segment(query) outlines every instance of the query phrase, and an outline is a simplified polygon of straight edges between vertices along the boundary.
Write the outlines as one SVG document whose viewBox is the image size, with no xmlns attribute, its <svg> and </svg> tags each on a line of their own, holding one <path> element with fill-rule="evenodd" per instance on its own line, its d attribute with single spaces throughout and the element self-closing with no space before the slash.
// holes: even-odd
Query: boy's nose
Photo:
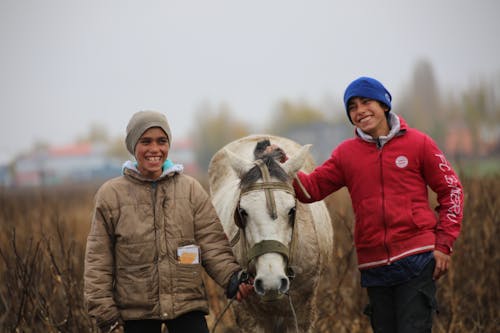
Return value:
<svg viewBox="0 0 500 333">
<path fill-rule="evenodd" d="M 158 143 L 154 142 L 153 142 L 151 146 L 151 150 L 159 150 L 160 146 Z"/>
</svg>

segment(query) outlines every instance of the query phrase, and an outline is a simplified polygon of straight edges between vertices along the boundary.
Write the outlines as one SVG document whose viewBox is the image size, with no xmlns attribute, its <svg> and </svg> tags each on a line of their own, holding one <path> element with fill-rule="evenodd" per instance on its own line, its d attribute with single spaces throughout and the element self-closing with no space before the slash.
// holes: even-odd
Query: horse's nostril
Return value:
<svg viewBox="0 0 500 333">
<path fill-rule="evenodd" d="M 265 278 L 257 277 L 254 282 L 254 289 L 257 294 L 261 296 L 268 295 L 270 293 L 279 294 L 283 294 L 289 291 L 290 281 L 285 275 L 281 275 L 281 277 L 277 277 L 269 282 L 265 283 Z"/>
<path fill-rule="evenodd" d="M 265 292 L 262 279 L 258 278 L 254 281 L 254 288 L 257 293 L 257 294 L 261 295 L 265 294 Z"/>
<path fill-rule="evenodd" d="M 288 291 L 289 287 L 289 279 L 285 277 L 281 279 L 281 285 L 279 289 L 280 292 L 282 293 L 286 293 Z"/>
</svg>

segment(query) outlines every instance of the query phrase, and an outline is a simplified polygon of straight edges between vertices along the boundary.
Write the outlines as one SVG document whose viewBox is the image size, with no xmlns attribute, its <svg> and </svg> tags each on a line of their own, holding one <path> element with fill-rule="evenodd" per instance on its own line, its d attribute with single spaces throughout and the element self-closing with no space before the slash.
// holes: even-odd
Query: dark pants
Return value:
<svg viewBox="0 0 500 333">
<path fill-rule="evenodd" d="M 204 312 L 195 311 L 194 312 L 190 312 L 171 320 L 161 321 L 163 320 L 137 320 L 125 321 L 124 330 L 125 328 L 125 333 L 161 333 L 161 329 L 162 323 L 165 323 L 169 333 L 183 333 L 187 332 L 198 333 L 207 333 L 209 332 Z"/>
<path fill-rule="evenodd" d="M 365 310 L 365 314 L 369 315 L 374 333 L 430 333 L 432 330 L 432 319 L 433 313 L 436 309 L 436 289 L 435 282 L 432 278 L 435 263 L 433 259 L 418 276 L 402 284 L 389 287 L 368 287 L 367 290 L 370 303 Z"/>
</svg>

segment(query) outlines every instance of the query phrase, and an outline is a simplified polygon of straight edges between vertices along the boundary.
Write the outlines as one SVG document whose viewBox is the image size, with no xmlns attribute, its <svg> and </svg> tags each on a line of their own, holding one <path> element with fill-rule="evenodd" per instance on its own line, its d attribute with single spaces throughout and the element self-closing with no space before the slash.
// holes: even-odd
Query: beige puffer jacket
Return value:
<svg viewBox="0 0 500 333">
<path fill-rule="evenodd" d="M 94 215 L 87 242 L 84 278 L 84 297 L 89 314 L 96 319 L 97 325 L 104 330 L 117 321 L 140 319 L 171 319 L 189 311 L 198 310 L 208 313 L 208 303 L 202 279 L 202 266 L 211 277 L 225 289 L 232 273 L 241 269 L 234 257 L 217 215 L 206 192 L 198 182 L 189 176 L 176 173 L 168 175 L 155 182 L 147 181 L 132 170 L 124 169 L 125 175 L 106 182 L 97 192 Z M 177 247 L 194 243 L 200 247 L 202 264 L 179 264 L 177 256 Z"/>
</svg>

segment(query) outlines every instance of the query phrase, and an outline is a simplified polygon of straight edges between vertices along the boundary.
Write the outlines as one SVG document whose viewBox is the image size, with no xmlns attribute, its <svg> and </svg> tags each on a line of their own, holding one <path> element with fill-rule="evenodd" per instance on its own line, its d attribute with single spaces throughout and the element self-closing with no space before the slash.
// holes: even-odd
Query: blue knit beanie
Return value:
<svg viewBox="0 0 500 333">
<path fill-rule="evenodd" d="M 384 86 L 378 81 L 372 78 L 368 77 L 360 77 L 349 84 L 345 91 L 344 96 L 344 103 L 348 118 L 352 122 L 351 118 L 349 114 L 348 107 L 349 100 L 354 97 L 361 97 L 368 98 L 379 101 L 387 106 L 389 111 L 391 110 L 391 106 L 392 96 Z"/>
</svg>

